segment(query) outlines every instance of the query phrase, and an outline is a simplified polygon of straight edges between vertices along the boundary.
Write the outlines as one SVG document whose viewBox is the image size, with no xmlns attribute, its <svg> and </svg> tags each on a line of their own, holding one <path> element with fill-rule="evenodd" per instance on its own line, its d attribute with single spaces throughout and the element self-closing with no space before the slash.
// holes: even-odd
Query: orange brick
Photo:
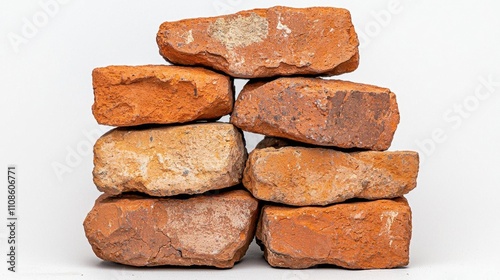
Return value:
<svg viewBox="0 0 500 280">
<path fill-rule="evenodd" d="M 352 269 L 394 268 L 409 265 L 409 248 L 412 228 L 411 219 L 411 210 L 405 198 L 398 198 L 393 200 L 381 200 L 338 204 L 326 207 L 302 207 L 296 208 L 281 206 L 264 206 L 257 230 L 257 238 L 263 246 L 265 258 L 271 266 L 297 269 L 310 267 L 321 264 L 329 264 Z"/>
<path fill-rule="evenodd" d="M 155 198 L 132 195 L 125 195 L 114 197 L 103 195 L 96 201 L 95 205 L 84 221 L 85 232 L 95 254 L 101 259 L 118 263 L 136 266 L 178 265 L 183 266 L 200 265 L 227 268 L 231 267 L 244 256 L 253 237 L 258 215 L 258 203 L 247 191 L 237 190 L 214 195 L 201 195 L 186 199 L 178 198 Z"/>
<path fill-rule="evenodd" d="M 234 110 L 231 116 L 231 123 L 246 131 L 272 136 L 285 138 L 315 145 L 326 146 L 334 146 L 342 148 L 358 148 L 374 150 L 385 150 L 389 148 L 399 121 L 399 113 L 395 95 L 390 89 L 345 81 L 295 77 L 296 78 L 280 78 L 266 83 L 262 82 L 249 82 L 243 89 L 236 100 Z"/>
<path fill-rule="evenodd" d="M 348 153 L 331 149 L 288 146 L 279 148 L 267 147 L 253 150 L 249 156 L 244 173 L 243 181 L 244 185 L 257 199 L 296 206 L 323 205 L 342 202 L 351 198 L 375 199 L 399 197 L 415 189 L 419 166 L 418 153 L 410 151 L 368 151 Z"/>
<path fill-rule="evenodd" d="M 165 124 L 190 122 L 196 120 L 217 119 L 231 112 L 234 101 L 232 83 L 229 77 L 201 68 L 192 68 L 175 66 L 153 65 L 143 66 L 110 66 L 102 68 L 97 68 L 92 72 L 95 101 L 92 107 L 92 111 L 98 123 L 113 126 L 132 126 L 144 124 Z"/>
<path fill-rule="evenodd" d="M 233 77 L 248 78 L 296 75 L 335 75 L 356 70 L 359 62 L 358 39 L 351 21 L 349 10 L 329 7 L 293 8 L 279 6 L 267 9 L 256 9 L 217 17 L 188 19 L 172 22 L 166 22 L 161 25 L 157 34 L 157 41 L 161 55 L 174 64 L 189 65 L 204 65 L 224 72 Z"/>
</svg>

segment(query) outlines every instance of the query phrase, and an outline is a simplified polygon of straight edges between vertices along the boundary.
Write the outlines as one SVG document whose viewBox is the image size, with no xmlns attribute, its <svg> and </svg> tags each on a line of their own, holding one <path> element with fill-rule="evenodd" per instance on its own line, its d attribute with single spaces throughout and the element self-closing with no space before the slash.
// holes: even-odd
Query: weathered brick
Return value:
<svg viewBox="0 0 500 280">
<path fill-rule="evenodd" d="M 315 145 L 328 146 L 334 146 L 342 148 L 358 148 L 374 150 L 385 150 L 389 148 L 399 121 L 399 113 L 395 95 L 390 89 L 345 81 L 295 77 L 293 78 L 279 78 L 269 82 L 249 82 L 243 89 L 236 100 L 234 110 L 231 116 L 231 123 L 246 131 L 272 136 L 285 138 Z"/>
<path fill-rule="evenodd" d="M 201 68 L 192 68 L 175 66 L 155 65 L 146 65 L 144 66 L 111 66 L 94 69 L 92 73 L 95 101 L 92 107 L 92 111 L 98 123 L 113 126 L 131 126 L 143 124 L 160 124 L 181 123 L 204 119 L 217 119 L 231 112 L 234 101 L 232 83 L 229 77 Z"/>
<path fill-rule="evenodd" d="M 222 268 L 227 268 L 231 267 L 244 256 L 253 237 L 258 214 L 258 203 L 247 191 L 237 190 L 214 195 L 201 195 L 185 199 L 179 198 L 160 198 L 144 197 L 136 195 L 125 195 L 114 197 L 103 195 L 97 200 L 95 205 L 84 221 L 85 232 L 95 254 L 101 259 L 129 265 L 139 266 L 179 265 L 184 266 L 199 265 L 214 266 Z"/>
<path fill-rule="evenodd" d="M 296 206 L 323 205 L 342 202 L 349 199 L 356 198 L 370 199 L 393 198 L 406 194 L 415 188 L 419 165 L 418 153 L 410 151 L 368 151 L 348 153 L 331 149 L 290 146 L 283 146 L 285 141 L 279 139 L 275 141 L 267 136 L 249 156 L 244 173 L 243 180 L 244 185 L 257 199 Z M 265 142 L 277 142 L 281 141 L 277 148 L 271 147 L 265 147 Z"/>
<path fill-rule="evenodd" d="M 202 123 L 196 124 L 135 129 L 125 128 L 116 128 L 98 139 L 94 147 L 94 182 L 99 190 L 111 194 L 117 194 L 129 191 L 137 191 L 156 196 L 170 196 L 180 194 L 194 194 L 233 186 L 241 182 L 242 174 L 247 156 L 242 133 L 231 124 L 223 123 Z"/>
<path fill-rule="evenodd" d="M 352 269 L 394 268 L 409 265 L 409 248 L 412 227 L 411 222 L 411 210 L 405 198 L 398 198 L 393 200 L 379 200 L 364 202 L 357 202 L 338 204 L 326 207 L 302 207 L 296 208 L 281 206 L 264 206 L 257 229 L 257 237 L 264 251 L 265 258 L 271 266 L 290 268 L 306 268 L 321 264 L 329 264 Z"/>
<path fill-rule="evenodd" d="M 161 25 L 157 34 L 157 41 L 161 55 L 174 64 L 189 65 L 204 65 L 224 72 L 234 77 L 248 78 L 295 75 L 334 75 L 354 71 L 359 63 L 358 42 L 349 11 L 344 9 L 328 7 L 298 8 L 279 7 L 265 9 L 256 9 L 217 17 L 188 19 L 172 22 L 166 22 Z"/>
</svg>

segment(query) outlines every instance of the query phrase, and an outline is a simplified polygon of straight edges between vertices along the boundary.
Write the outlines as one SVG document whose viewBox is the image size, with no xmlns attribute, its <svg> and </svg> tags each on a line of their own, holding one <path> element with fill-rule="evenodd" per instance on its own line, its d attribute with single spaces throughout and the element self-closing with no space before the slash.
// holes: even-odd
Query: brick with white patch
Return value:
<svg viewBox="0 0 500 280">
<path fill-rule="evenodd" d="M 358 39 L 352 23 L 349 11 L 341 8 L 326 7 L 294 8 L 277 6 L 267 9 L 255 9 L 217 17 L 188 19 L 172 22 L 166 22 L 161 25 L 157 34 L 157 41 L 161 54 L 172 63 L 183 65 L 202 65 L 222 71 L 233 77 L 246 78 L 299 75 L 336 75 L 353 71 L 357 68 L 359 62 Z"/>
</svg>

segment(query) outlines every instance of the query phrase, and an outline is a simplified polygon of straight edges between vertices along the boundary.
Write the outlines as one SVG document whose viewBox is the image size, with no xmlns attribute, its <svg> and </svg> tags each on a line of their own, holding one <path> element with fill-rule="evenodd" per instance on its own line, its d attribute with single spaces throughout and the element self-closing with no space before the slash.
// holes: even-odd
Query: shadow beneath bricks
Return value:
<svg viewBox="0 0 500 280">
<path fill-rule="evenodd" d="M 191 266 L 178 266 L 170 265 L 137 267 L 103 260 L 96 262 L 96 266 L 100 269 L 107 270 L 116 274 L 133 274 L 133 272 L 160 271 L 195 271 L 199 272 L 214 271 L 212 272 L 222 271 L 239 268 L 249 268 L 256 267 L 256 265 L 260 265 L 267 264 L 263 257 L 263 254 L 259 247 L 254 240 L 250 245 L 248 250 L 244 257 L 240 261 L 235 263 L 234 268 L 219 268 L 211 266 L 199 266 L 195 265 Z"/>
</svg>

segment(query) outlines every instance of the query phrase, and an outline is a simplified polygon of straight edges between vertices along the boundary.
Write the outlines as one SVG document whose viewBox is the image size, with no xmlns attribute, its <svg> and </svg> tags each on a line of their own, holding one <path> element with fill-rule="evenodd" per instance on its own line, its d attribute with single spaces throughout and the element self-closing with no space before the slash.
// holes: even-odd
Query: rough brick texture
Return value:
<svg viewBox="0 0 500 280">
<path fill-rule="evenodd" d="M 161 55 L 174 64 L 189 65 L 204 65 L 224 72 L 234 77 L 249 78 L 296 75 L 334 75 L 354 71 L 359 63 L 358 42 L 349 11 L 344 9 L 328 7 L 298 8 L 274 7 L 267 9 L 256 9 L 218 17 L 189 19 L 173 22 L 166 22 L 161 25 L 157 34 L 157 41 Z"/>
<path fill-rule="evenodd" d="M 201 68 L 192 68 L 175 66 L 147 65 L 145 66 L 110 66 L 102 68 L 97 68 L 92 72 L 95 101 L 92 107 L 92 111 L 98 123 L 113 126 L 131 126 L 143 124 L 160 124 L 181 123 L 204 119 L 217 119 L 231 112 L 234 101 L 232 83 L 229 77 Z"/>
<path fill-rule="evenodd" d="M 244 87 L 235 103 L 235 107 L 231 117 L 231 123 L 246 131 L 272 136 L 285 138 L 315 145 L 376 150 L 385 150 L 389 148 L 399 121 L 399 113 L 395 95 L 389 89 L 345 81 L 295 77 L 297 78 L 280 78 L 266 83 L 262 82 L 250 82 Z"/>
<path fill-rule="evenodd" d="M 247 156 L 244 142 L 241 132 L 232 125 L 225 123 L 201 123 L 196 124 L 135 129 L 123 128 L 114 129 L 103 136 L 97 141 L 94 147 L 94 182 L 99 190 L 111 194 L 117 194 L 128 191 L 137 191 L 156 196 L 170 196 L 180 194 L 194 194 L 233 186 L 241 182 L 242 174 Z"/>
<path fill-rule="evenodd" d="M 411 236 L 411 210 L 405 198 L 398 198 L 394 200 L 380 200 L 365 202 L 356 202 L 341 204 L 325 207 L 303 207 L 295 208 L 280 206 L 264 206 L 257 230 L 257 237 L 263 247 L 266 260 L 272 267 L 305 268 L 321 264 L 329 264 L 352 269 L 392 268 L 406 266 L 409 261 L 409 247 Z"/>
<path fill-rule="evenodd" d="M 183 266 L 198 265 L 214 266 L 222 268 L 231 267 L 243 257 L 250 243 L 253 239 L 258 212 L 258 203 L 247 191 L 237 190 L 214 195 L 202 195 L 185 199 L 143 197 L 135 195 L 124 195 L 117 197 L 101 196 L 84 221 L 85 232 L 95 254 L 101 259 L 134 266 L 179 265 Z"/>
<path fill-rule="evenodd" d="M 250 153 L 244 173 L 243 184 L 257 199 L 298 206 L 323 205 L 341 202 L 353 198 L 375 199 L 399 197 L 409 192 L 416 187 L 416 182 L 419 166 L 419 160 L 418 153 L 410 151 L 398 151 L 390 152 L 368 151 L 347 153 L 331 149 L 300 147 L 292 146 L 277 148 L 270 147 L 262 148 L 263 144 L 259 144 L 261 149 L 256 149 Z"/>
</svg>

